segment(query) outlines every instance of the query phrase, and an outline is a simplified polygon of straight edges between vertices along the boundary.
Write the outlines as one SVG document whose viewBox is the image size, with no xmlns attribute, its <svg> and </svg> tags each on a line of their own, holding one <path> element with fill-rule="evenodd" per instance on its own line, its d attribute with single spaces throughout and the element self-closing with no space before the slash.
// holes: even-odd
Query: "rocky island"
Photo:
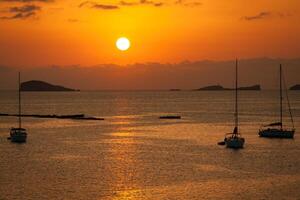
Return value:
<svg viewBox="0 0 300 200">
<path fill-rule="evenodd" d="M 240 87 L 237 89 L 242 90 L 251 90 L 260 91 L 261 90 L 261 86 L 259 85 L 255 85 L 251 86 L 245 87 Z"/>
<path fill-rule="evenodd" d="M 21 91 L 41 91 L 39 92 L 46 91 L 80 91 L 78 90 L 72 89 L 57 85 L 53 85 L 49 83 L 42 81 L 36 80 L 32 80 L 30 81 L 29 81 L 21 83 Z"/>
<path fill-rule="evenodd" d="M 231 90 L 235 90 L 231 88 L 224 88 L 223 86 L 219 85 L 210 85 L 212 86 L 208 86 L 197 89 L 199 91 L 218 91 Z M 259 85 L 252 85 L 254 86 L 243 87 L 239 87 L 238 90 L 244 90 L 259 91 L 261 90 L 261 86 Z"/>
<path fill-rule="evenodd" d="M 224 86 L 218 85 L 210 85 L 212 86 L 207 86 L 197 89 L 199 91 L 218 91 L 229 90 L 229 89 L 222 87 Z"/>
<path fill-rule="evenodd" d="M 300 84 L 296 84 L 298 85 L 295 85 L 291 87 L 290 86 L 290 90 L 300 90 Z"/>
</svg>

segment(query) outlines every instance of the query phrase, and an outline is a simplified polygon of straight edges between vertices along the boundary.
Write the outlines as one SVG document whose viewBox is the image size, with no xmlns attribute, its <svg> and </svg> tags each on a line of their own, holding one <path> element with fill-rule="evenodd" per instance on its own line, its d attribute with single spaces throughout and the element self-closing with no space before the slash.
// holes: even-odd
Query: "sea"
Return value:
<svg viewBox="0 0 300 200">
<path fill-rule="evenodd" d="M 85 200 L 136 200 L 145 199 L 154 200 L 243 199 L 300 199 L 300 91 L 289 91 L 289 98 L 296 131 L 294 139 L 274 139 L 257 137 L 261 125 L 279 121 L 279 104 L 278 91 L 261 91 L 240 91 L 239 96 L 239 129 L 245 140 L 244 149 L 234 150 L 216 144 L 223 140 L 226 133 L 232 132 L 234 125 L 234 91 L 92 91 L 70 92 L 22 92 L 22 114 L 55 114 L 59 115 L 80 114 L 96 117 L 104 117 L 104 121 L 59 119 L 22 118 L 22 127 L 27 129 L 28 137 L 26 144 L 15 144 L 7 140 L 10 128 L 18 125 L 17 117 L 0 116 L 0 200 L 74 199 Z M 18 93 L 14 91 L 0 91 L 0 113 L 16 114 L 18 110 Z M 285 96 L 284 101 L 284 126 L 292 127 Z M 182 119 L 158 119 L 163 115 L 180 115 Z"/>
</svg>

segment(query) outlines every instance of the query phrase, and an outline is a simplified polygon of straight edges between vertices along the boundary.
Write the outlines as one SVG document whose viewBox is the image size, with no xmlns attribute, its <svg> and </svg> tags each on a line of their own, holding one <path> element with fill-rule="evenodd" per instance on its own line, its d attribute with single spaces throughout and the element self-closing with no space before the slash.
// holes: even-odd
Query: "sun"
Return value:
<svg viewBox="0 0 300 200">
<path fill-rule="evenodd" d="M 130 46 L 130 41 L 125 37 L 120 37 L 116 42 L 116 46 L 119 50 L 124 51 L 128 50 Z"/>
</svg>

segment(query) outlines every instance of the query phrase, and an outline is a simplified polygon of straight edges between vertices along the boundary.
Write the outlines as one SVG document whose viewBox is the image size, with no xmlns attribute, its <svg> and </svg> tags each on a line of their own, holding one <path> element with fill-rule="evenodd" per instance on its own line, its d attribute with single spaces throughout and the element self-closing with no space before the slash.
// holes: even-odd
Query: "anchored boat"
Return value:
<svg viewBox="0 0 300 200">
<path fill-rule="evenodd" d="M 245 141 L 245 140 L 241 135 L 239 132 L 238 119 L 238 62 L 236 59 L 236 67 L 235 72 L 236 70 L 235 92 L 235 126 L 232 133 L 229 133 L 225 135 L 225 138 L 223 142 L 220 142 L 217 144 L 222 145 L 226 145 L 227 148 L 232 148 L 236 149 L 243 148 Z"/>
<path fill-rule="evenodd" d="M 261 127 L 258 133 L 260 137 L 277 138 L 293 138 L 294 136 L 295 130 L 293 118 L 291 110 L 291 108 L 288 96 L 287 89 L 286 90 L 286 97 L 288 105 L 290 117 L 292 124 L 292 128 L 284 128 L 283 125 L 283 103 L 282 84 L 282 78 L 284 81 L 283 76 L 281 63 L 279 68 L 280 74 L 280 87 L 279 91 L 280 103 L 280 121 L 278 122 L 268 124 Z"/>
<path fill-rule="evenodd" d="M 10 135 L 9 140 L 10 138 L 11 142 L 19 143 L 23 143 L 26 142 L 27 136 L 26 129 L 22 128 L 21 125 L 21 98 L 20 81 L 20 71 L 19 73 L 19 83 L 18 96 L 19 102 L 18 100 L 19 114 L 19 127 L 17 128 L 11 128 L 10 131 Z"/>
</svg>

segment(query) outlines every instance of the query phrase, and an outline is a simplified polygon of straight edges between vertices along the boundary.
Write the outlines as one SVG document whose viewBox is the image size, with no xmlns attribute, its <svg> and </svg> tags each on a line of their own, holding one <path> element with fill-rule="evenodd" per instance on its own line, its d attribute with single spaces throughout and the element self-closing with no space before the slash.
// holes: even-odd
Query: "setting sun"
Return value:
<svg viewBox="0 0 300 200">
<path fill-rule="evenodd" d="M 116 46 L 119 50 L 124 51 L 128 50 L 130 46 L 130 42 L 126 37 L 123 37 L 119 38 L 116 42 Z"/>
</svg>

